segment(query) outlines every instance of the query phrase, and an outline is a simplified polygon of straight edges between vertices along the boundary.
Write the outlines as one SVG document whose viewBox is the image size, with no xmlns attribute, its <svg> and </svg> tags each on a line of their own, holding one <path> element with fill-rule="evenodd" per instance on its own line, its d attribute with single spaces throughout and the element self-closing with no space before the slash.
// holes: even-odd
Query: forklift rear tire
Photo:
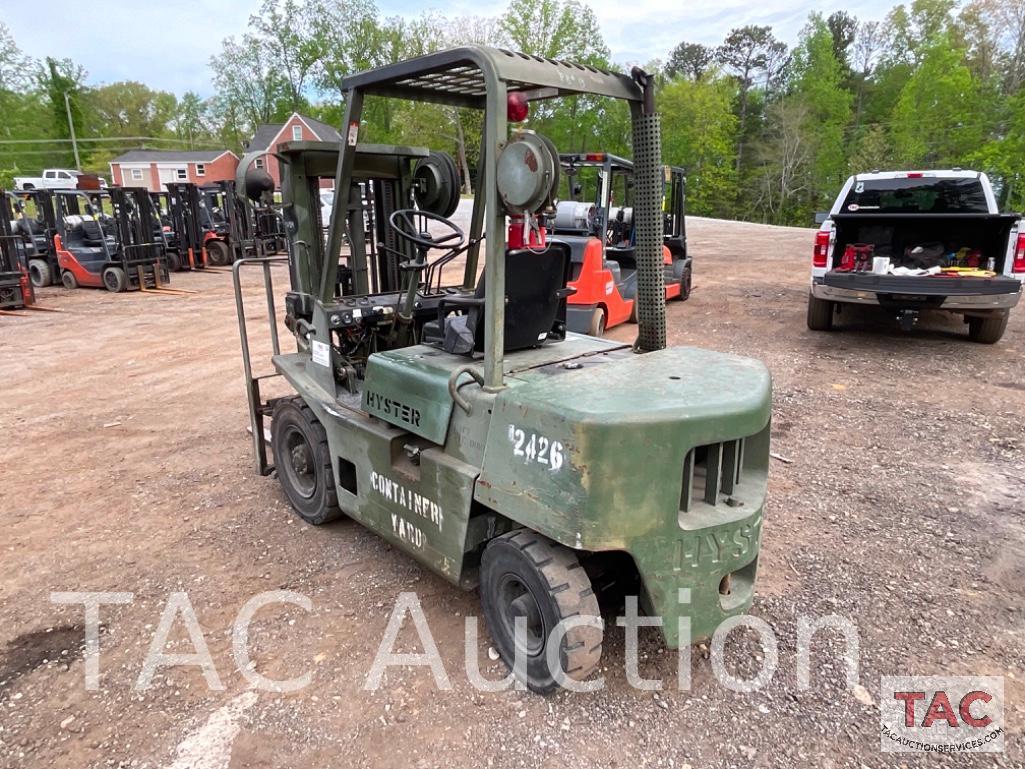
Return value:
<svg viewBox="0 0 1025 769">
<path fill-rule="evenodd" d="M 50 286 L 53 282 L 52 274 L 49 266 L 45 260 L 39 259 L 31 259 L 28 266 L 31 282 L 34 287 L 43 287 Z"/>
<path fill-rule="evenodd" d="M 213 266 L 224 266 L 229 264 L 230 260 L 230 252 L 226 243 L 221 240 L 214 239 L 207 242 L 206 247 L 210 265 Z"/>
<path fill-rule="evenodd" d="M 181 270 L 181 262 L 180 255 L 174 251 L 167 251 L 167 263 L 169 271 L 176 272 Z"/>
<path fill-rule="evenodd" d="M 1007 327 L 1009 314 L 1006 310 L 999 313 L 983 317 L 972 317 L 968 318 L 969 330 L 969 337 L 972 341 L 984 344 L 994 344 L 1002 338 Z"/>
<path fill-rule="evenodd" d="M 819 299 L 809 293 L 807 315 L 807 325 L 810 330 L 823 331 L 828 331 L 833 329 L 833 319 L 835 303 L 831 301 Z"/>
<path fill-rule="evenodd" d="M 560 681 L 548 664 L 548 648 L 555 640 L 551 633 L 562 622 L 571 618 L 584 618 L 595 624 L 573 624 L 562 637 L 558 651 L 561 668 L 566 679 L 583 680 L 598 667 L 601 655 L 603 633 L 598 603 L 589 578 L 573 550 L 558 544 L 528 529 L 521 529 L 493 539 L 487 545 L 482 556 L 480 590 L 484 614 L 497 651 L 507 666 L 514 670 L 515 658 L 515 617 L 526 617 L 525 683 L 530 690 L 544 695 L 558 688 Z"/>
<path fill-rule="evenodd" d="M 605 334 L 607 320 L 605 310 L 598 306 L 592 313 L 588 334 L 595 337 L 601 337 Z"/>
<path fill-rule="evenodd" d="M 66 270 L 61 273 L 61 282 L 65 289 L 75 289 L 79 286 L 77 279 L 72 272 Z"/>
<path fill-rule="evenodd" d="M 309 407 L 299 397 L 279 401 L 273 412 L 271 441 L 275 465 L 280 483 L 293 509 L 305 522 L 318 526 L 338 518 L 343 514 L 338 505 L 331 457 L 326 432 Z"/>
<path fill-rule="evenodd" d="M 126 291 L 127 287 L 127 277 L 123 269 L 119 267 L 108 267 L 103 272 L 102 278 L 104 285 L 108 291 L 115 293 L 120 293 Z"/>
</svg>

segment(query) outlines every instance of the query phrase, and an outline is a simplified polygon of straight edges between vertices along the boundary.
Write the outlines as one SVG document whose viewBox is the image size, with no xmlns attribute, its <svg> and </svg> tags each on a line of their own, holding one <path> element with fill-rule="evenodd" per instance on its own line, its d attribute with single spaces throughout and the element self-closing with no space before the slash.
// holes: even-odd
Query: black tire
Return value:
<svg viewBox="0 0 1025 769">
<path fill-rule="evenodd" d="M 285 495 L 295 512 L 305 521 L 314 525 L 320 525 L 334 520 L 343 515 L 338 503 L 331 457 L 326 432 L 309 407 L 299 397 L 279 401 L 273 412 L 271 445 L 278 477 Z"/>
<path fill-rule="evenodd" d="M 29 273 L 33 287 L 43 287 L 50 286 L 53 282 L 52 272 L 48 263 L 43 259 L 30 259 L 28 265 Z"/>
<path fill-rule="evenodd" d="M 596 307 L 592 314 L 589 327 L 588 334 L 595 337 L 603 337 L 606 329 L 607 321 L 607 317 L 604 309 L 600 307 Z"/>
<path fill-rule="evenodd" d="M 831 301 L 819 299 L 809 293 L 807 315 L 807 325 L 810 330 L 823 331 L 828 331 L 833 329 L 833 319 L 835 303 Z"/>
<path fill-rule="evenodd" d="M 169 271 L 174 272 L 180 271 L 182 268 L 182 261 L 179 253 L 175 251 L 169 251 L 166 253 L 167 259 L 167 264 Z"/>
<path fill-rule="evenodd" d="M 61 275 L 61 282 L 65 289 L 75 289 L 79 286 L 77 279 L 71 271 L 64 270 Z"/>
<path fill-rule="evenodd" d="M 679 301 L 686 301 L 691 296 L 692 282 L 692 267 L 689 265 L 684 268 L 684 270 L 680 280 L 680 288 Z"/>
<path fill-rule="evenodd" d="M 105 288 L 112 293 L 120 293 L 127 291 L 127 277 L 123 269 L 119 267 L 109 267 L 103 270 L 102 278 Z"/>
<path fill-rule="evenodd" d="M 210 266 L 224 266 L 229 264 L 231 260 L 230 249 L 225 241 L 218 239 L 208 240 L 205 246 Z"/>
<path fill-rule="evenodd" d="M 484 550 L 481 567 L 480 592 L 485 617 L 497 651 L 507 666 L 513 670 L 515 658 L 515 616 L 528 616 L 525 684 L 535 693 L 544 694 L 557 689 L 558 683 L 547 662 L 547 649 L 552 642 L 551 633 L 560 622 L 572 617 L 600 617 L 598 603 L 589 579 L 573 550 L 557 544 L 531 530 L 521 529 L 491 540 Z M 562 639 L 558 655 L 566 678 L 583 681 L 597 666 L 601 656 L 603 631 L 600 626 L 578 625 L 569 630 Z"/>
<path fill-rule="evenodd" d="M 994 344 L 1000 340 L 1004 334 L 1008 323 L 1009 315 L 1008 311 L 1004 311 L 984 317 L 968 317 L 969 331 L 969 338 L 975 342 L 985 344 Z"/>
<path fill-rule="evenodd" d="M 35 189 L 35 185 L 30 183 L 27 183 L 23 184 L 22 189 L 27 191 L 29 190 L 33 190 Z"/>
</svg>

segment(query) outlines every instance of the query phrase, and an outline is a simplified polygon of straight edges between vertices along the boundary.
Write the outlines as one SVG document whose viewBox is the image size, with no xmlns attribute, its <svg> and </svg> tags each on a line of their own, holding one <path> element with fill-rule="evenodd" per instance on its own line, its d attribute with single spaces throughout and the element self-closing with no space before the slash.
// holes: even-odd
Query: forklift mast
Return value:
<svg viewBox="0 0 1025 769">
<path fill-rule="evenodd" d="M 191 267 L 205 267 L 204 233 L 203 218 L 204 211 L 199 187 L 195 184 L 190 182 L 167 182 L 168 210 L 171 227 L 176 239 L 179 257 Z"/>
<path fill-rule="evenodd" d="M 163 237 L 159 214 L 148 191 L 144 188 L 115 187 L 109 188 L 115 229 L 115 235 L 126 271 L 139 265 L 150 267 L 161 264 L 164 259 L 166 244 Z"/>
</svg>

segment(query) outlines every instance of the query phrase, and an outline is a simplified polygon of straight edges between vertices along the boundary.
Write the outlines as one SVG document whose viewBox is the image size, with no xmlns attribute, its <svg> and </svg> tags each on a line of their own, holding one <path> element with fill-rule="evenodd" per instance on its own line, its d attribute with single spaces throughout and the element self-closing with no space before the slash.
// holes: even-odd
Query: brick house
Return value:
<svg viewBox="0 0 1025 769">
<path fill-rule="evenodd" d="M 285 123 L 263 124 L 258 127 L 252 139 L 247 145 L 247 152 L 263 151 L 265 153 L 254 161 L 257 168 L 266 168 L 274 180 L 276 189 L 280 188 L 280 170 L 278 164 L 271 154 L 284 144 L 295 141 L 318 141 L 341 142 L 342 138 L 338 130 L 325 123 L 293 112 Z M 332 187 L 331 181 L 323 179 L 320 186 Z"/>
<path fill-rule="evenodd" d="M 111 178 L 114 185 L 133 187 L 145 187 L 151 191 L 164 191 L 164 183 L 177 181 L 204 184 L 233 178 L 240 160 L 236 153 L 225 150 L 171 151 L 139 149 L 132 150 L 110 161 Z"/>
</svg>

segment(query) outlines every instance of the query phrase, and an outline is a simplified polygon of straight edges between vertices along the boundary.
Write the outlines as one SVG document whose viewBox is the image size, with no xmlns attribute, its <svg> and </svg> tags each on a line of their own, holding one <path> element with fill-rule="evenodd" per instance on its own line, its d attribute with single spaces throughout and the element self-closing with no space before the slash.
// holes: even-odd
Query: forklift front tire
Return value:
<svg viewBox="0 0 1025 769">
<path fill-rule="evenodd" d="M 683 274 L 680 280 L 680 286 L 679 301 L 686 301 L 690 297 L 692 286 L 692 267 L 689 265 L 684 268 Z"/>
<path fill-rule="evenodd" d="M 206 248 L 211 266 L 224 266 L 229 264 L 230 260 L 230 255 L 228 246 L 224 241 L 217 239 L 207 241 Z"/>
<path fill-rule="evenodd" d="M 482 556 L 480 590 L 484 614 L 497 651 L 507 666 L 515 671 L 516 641 L 515 629 L 517 616 L 526 619 L 525 649 L 521 653 L 526 663 L 524 684 L 534 693 L 545 694 L 557 689 L 561 680 L 549 666 L 548 651 L 550 645 L 559 642 L 558 657 L 563 674 L 567 679 L 582 680 L 595 670 L 600 660 L 603 635 L 599 606 L 589 578 L 573 550 L 556 543 L 531 530 L 521 529 L 493 539 L 487 545 Z M 565 620 L 572 620 L 560 640 L 551 634 Z"/>
<path fill-rule="evenodd" d="M 823 331 L 827 331 L 832 330 L 833 326 L 834 302 L 821 299 L 809 294 L 807 314 L 807 325 L 810 330 Z"/>
<path fill-rule="evenodd" d="M 41 259 L 31 259 L 28 266 L 31 282 L 34 287 L 43 287 L 50 286 L 53 281 L 52 274 L 49 266 L 45 260 Z"/>
<path fill-rule="evenodd" d="M 181 258 L 177 251 L 167 251 L 167 264 L 169 271 L 176 272 L 181 270 Z"/>
<path fill-rule="evenodd" d="M 78 288 L 78 281 L 74 274 L 68 270 L 64 270 L 61 275 L 61 282 L 65 289 L 74 289 Z"/>
<path fill-rule="evenodd" d="M 291 506 L 304 521 L 313 525 L 319 525 L 338 519 L 342 513 L 338 505 L 331 457 L 326 432 L 309 407 L 298 398 L 279 401 L 273 412 L 271 442 L 275 465 L 282 488 Z"/>
<path fill-rule="evenodd" d="M 984 317 L 972 317 L 968 318 L 969 332 L 969 337 L 972 341 L 984 344 L 994 344 L 1002 338 L 1008 323 L 1009 314 L 1007 310 Z"/>
<path fill-rule="evenodd" d="M 102 278 L 105 287 L 112 293 L 120 293 L 126 291 L 127 287 L 127 277 L 123 269 L 119 267 L 108 267 L 103 272 Z"/>
<path fill-rule="evenodd" d="M 588 334 L 594 337 L 603 337 L 605 332 L 607 320 L 605 310 L 600 307 L 596 307 L 592 314 Z"/>
</svg>

